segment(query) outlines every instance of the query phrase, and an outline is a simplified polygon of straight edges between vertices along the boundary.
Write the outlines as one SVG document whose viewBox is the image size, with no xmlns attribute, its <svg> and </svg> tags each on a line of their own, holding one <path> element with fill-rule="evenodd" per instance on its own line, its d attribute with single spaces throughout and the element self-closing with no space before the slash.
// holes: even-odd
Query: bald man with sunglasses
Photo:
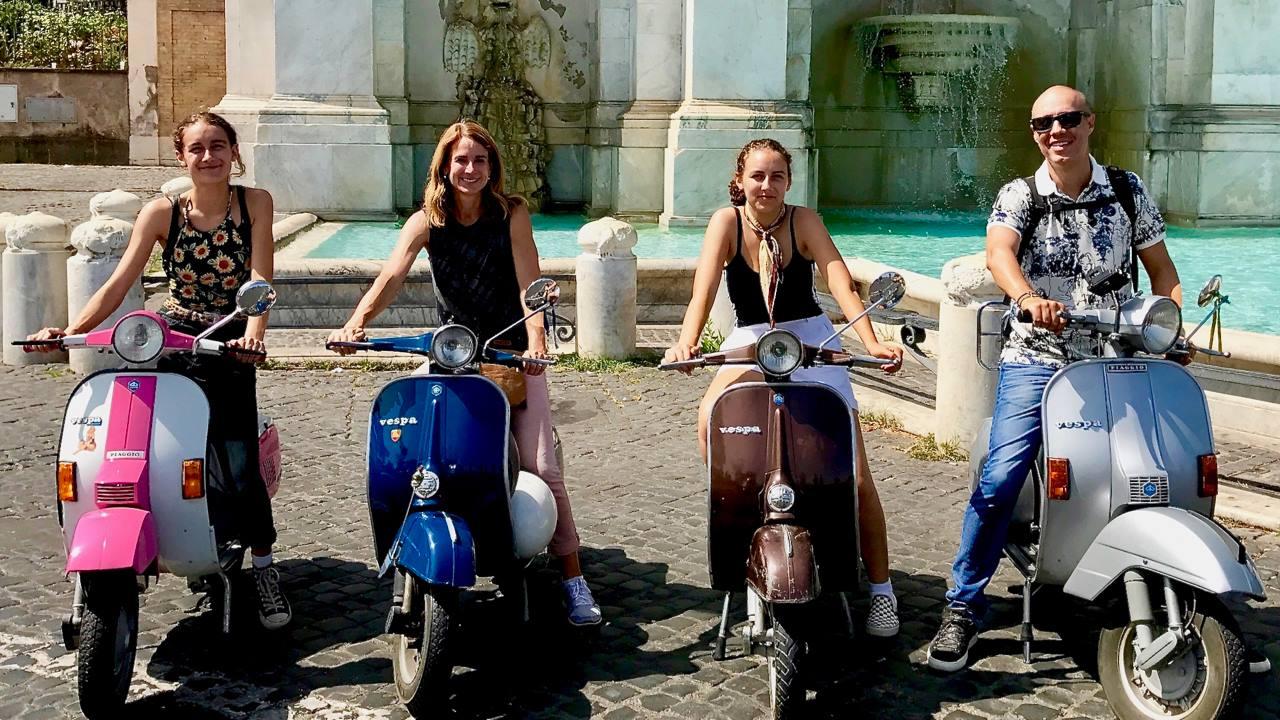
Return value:
<svg viewBox="0 0 1280 720">
<path fill-rule="evenodd" d="M 1153 292 L 1182 303 L 1180 279 L 1165 246 L 1165 225 L 1158 208 L 1135 173 L 1099 165 L 1090 154 L 1089 141 L 1097 120 L 1085 96 L 1074 88 L 1053 85 L 1033 104 L 1029 129 L 1045 160 L 1032 177 L 1016 179 L 1000 189 L 987 225 L 986 264 L 1000 287 L 1019 309 L 1029 311 L 1033 323 L 1013 322 L 1001 359 L 988 458 L 966 510 L 941 625 L 929 648 L 928 661 L 932 668 L 952 673 L 965 667 L 988 603 L 984 592 L 998 566 L 1017 498 L 1041 445 L 1040 408 L 1046 383 L 1071 355 L 1068 346 L 1089 347 L 1064 329 L 1061 311 L 1110 305 L 1111 299 L 1089 293 L 1090 279 L 1123 268 L 1136 278 L 1133 257 L 1139 259 L 1149 275 Z M 1132 284 L 1119 291 L 1122 302 L 1132 296 Z"/>
</svg>

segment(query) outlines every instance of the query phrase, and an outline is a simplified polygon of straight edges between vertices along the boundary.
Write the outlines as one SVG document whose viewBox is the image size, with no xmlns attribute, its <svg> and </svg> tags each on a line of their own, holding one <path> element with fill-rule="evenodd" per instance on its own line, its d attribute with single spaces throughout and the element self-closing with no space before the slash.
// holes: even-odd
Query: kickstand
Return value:
<svg viewBox="0 0 1280 720">
<path fill-rule="evenodd" d="M 722 613 L 715 649 L 712 656 L 713 660 L 720 661 L 725 659 L 726 655 L 726 645 L 728 629 L 728 619 L 731 597 L 731 592 L 726 592 L 724 597 Z"/>
<path fill-rule="evenodd" d="M 1024 580 L 1022 591 L 1023 619 L 1021 629 L 1021 641 L 1023 645 L 1023 657 L 1026 664 L 1031 664 L 1031 646 L 1033 639 L 1033 631 L 1031 610 L 1032 604 L 1032 583 L 1029 577 Z"/>
<path fill-rule="evenodd" d="M 223 606 L 222 631 L 225 635 L 230 633 L 230 624 L 232 608 L 232 588 L 231 577 L 220 569 L 219 574 L 223 588 Z"/>
<path fill-rule="evenodd" d="M 854 623 L 850 607 L 846 593 L 838 593 L 846 622 L 846 628 L 848 637 L 853 638 L 855 634 Z"/>
</svg>

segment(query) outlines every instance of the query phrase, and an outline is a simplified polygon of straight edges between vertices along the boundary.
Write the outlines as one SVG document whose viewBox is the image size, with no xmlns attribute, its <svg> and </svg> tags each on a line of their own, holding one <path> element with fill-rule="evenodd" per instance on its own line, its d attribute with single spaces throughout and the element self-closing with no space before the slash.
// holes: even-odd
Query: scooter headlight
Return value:
<svg viewBox="0 0 1280 720">
<path fill-rule="evenodd" d="M 115 353 L 127 362 L 138 364 L 150 362 L 159 355 L 164 345 L 165 331 L 160 322 L 152 316 L 145 314 L 128 315 L 117 323 L 112 335 L 112 345 Z"/>
<path fill-rule="evenodd" d="M 421 499 L 427 499 L 433 496 L 438 492 L 440 485 L 440 479 L 437 474 L 419 467 L 412 477 L 411 482 L 414 494 Z"/>
<path fill-rule="evenodd" d="M 794 489 L 788 485 L 776 484 L 769 488 L 766 498 L 767 504 L 772 511 L 779 512 L 788 512 L 794 507 L 796 496 Z"/>
<path fill-rule="evenodd" d="M 1141 326 L 1141 333 L 1145 351 L 1154 355 L 1161 355 L 1170 351 L 1178 339 L 1182 322 L 1180 309 L 1172 299 L 1160 298 L 1150 306 Z"/>
<path fill-rule="evenodd" d="M 788 376 L 800 365 L 803 358 L 803 346 L 797 336 L 789 331 L 776 329 L 765 333 L 758 341 L 756 349 L 757 361 L 767 374 L 778 376 Z"/>
<path fill-rule="evenodd" d="M 466 327 L 459 325 L 447 325 L 433 334 L 430 352 L 432 360 L 446 370 L 455 370 L 468 364 L 474 359 L 477 349 L 477 339 L 474 333 Z"/>
</svg>

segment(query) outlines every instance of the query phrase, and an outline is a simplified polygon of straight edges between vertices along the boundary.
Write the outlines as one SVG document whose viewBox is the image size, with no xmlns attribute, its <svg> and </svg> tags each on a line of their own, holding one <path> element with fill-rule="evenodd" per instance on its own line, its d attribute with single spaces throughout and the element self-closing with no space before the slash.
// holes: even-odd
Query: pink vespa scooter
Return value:
<svg viewBox="0 0 1280 720">
<path fill-rule="evenodd" d="M 116 717 L 128 694 L 134 663 L 138 630 L 139 591 L 164 572 L 195 580 L 215 575 L 222 581 L 222 631 L 230 632 L 231 584 L 228 574 L 238 570 L 244 550 L 233 542 L 220 552 L 206 498 L 207 483 L 221 473 L 216 454 L 208 451 L 209 403 L 204 391 L 192 380 L 179 374 L 142 368 L 166 353 L 224 354 L 229 348 L 207 337 L 239 315 L 260 316 L 275 302 L 275 292 L 267 282 L 251 281 L 240 287 L 234 312 L 195 337 L 171 330 L 161 316 L 144 310 L 128 313 L 111 328 L 49 341 L 20 341 L 13 344 L 36 348 L 78 348 L 115 352 L 127 367 L 88 375 L 74 390 L 66 406 L 56 472 L 58 512 L 67 551 L 66 573 L 76 575 L 71 617 L 62 624 L 66 648 L 78 651 L 78 691 L 81 708 L 88 718 Z"/>
</svg>

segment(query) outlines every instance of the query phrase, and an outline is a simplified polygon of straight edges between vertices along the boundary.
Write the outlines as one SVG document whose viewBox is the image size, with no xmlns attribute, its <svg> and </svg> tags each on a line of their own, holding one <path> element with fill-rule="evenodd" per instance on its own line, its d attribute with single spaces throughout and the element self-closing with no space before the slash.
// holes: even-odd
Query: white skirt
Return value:
<svg viewBox="0 0 1280 720">
<path fill-rule="evenodd" d="M 819 383 L 830 387 L 844 398 L 851 411 L 857 411 L 858 405 L 853 392 L 853 388 L 846 367 L 824 366 L 813 368 L 802 368 L 793 373 L 792 378 L 798 381 Z M 777 328 L 792 331 L 807 345 L 816 346 L 835 332 L 834 326 L 825 315 L 777 323 Z M 720 350 L 728 350 L 755 344 L 764 333 L 771 329 L 767 322 L 748 326 L 736 327 L 723 342 Z M 824 346 L 830 349 L 841 350 L 840 340 L 837 336 Z M 722 366 L 718 372 L 741 371 L 737 366 Z"/>
</svg>

